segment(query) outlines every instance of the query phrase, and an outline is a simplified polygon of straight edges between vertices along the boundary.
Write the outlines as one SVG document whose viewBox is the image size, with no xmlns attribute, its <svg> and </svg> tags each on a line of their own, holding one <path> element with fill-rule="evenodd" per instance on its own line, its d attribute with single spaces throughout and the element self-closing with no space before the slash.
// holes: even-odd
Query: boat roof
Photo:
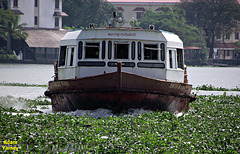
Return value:
<svg viewBox="0 0 240 154">
<path fill-rule="evenodd" d="M 139 41 L 143 41 L 166 42 L 167 46 L 168 47 L 179 48 L 183 48 L 183 43 L 179 37 L 176 34 L 169 32 L 161 30 L 140 29 L 138 28 L 96 28 L 94 29 L 83 29 L 71 31 L 66 34 L 61 40 L 60 44 L 62 45 L 60 46 L 69 45 L 76 45 L 79 40 L 117 40 L 130 40 L 130 41 L 134 40 Z"/>
</svg>

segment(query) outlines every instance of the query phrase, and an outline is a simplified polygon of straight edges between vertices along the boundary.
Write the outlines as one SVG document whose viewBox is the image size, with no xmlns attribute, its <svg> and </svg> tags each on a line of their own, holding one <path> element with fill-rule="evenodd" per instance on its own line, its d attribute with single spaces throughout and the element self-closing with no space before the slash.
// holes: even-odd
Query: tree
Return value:
<svg viewBox="0 0 240 154">
<path fill-rule="evenodd" d="M 230 30 L 231 30 L 237 26 L 240 20 L 240 6 L 237 0 L 181 0 L 181 3 L 178 5 L 185 10 L 186 14 L 187 23 L 192 24 L 200 28 L 204 33 L 207 47 L 210 48 L 209 57 L 210 58 L 214 57 L 213 56 L 213 50 L 215 43 L 215 38 L 217 34 L 224 34 Z"/>
<path fill-rule="evenodd" d="M 27 24 L 23 23 L 24 24 L 19 24 L 20 18 L 19 16 L 15 16 L 13 12 L 10 10 L 4 10 L 0 9 L 0 37 L 1 37 L 6 40 L 7 40 L 7 52 L 10 52 L 11 50 L 11 39 L 26 39 L 28 35 L 26 32 L 22 31 L 22 27 Z"/>
<path fill-rule="evenodd" d="M 67 26 L 80 28 L 81 27 L 88 27 L 89 23 L 94 23 L 96 27 L 105 26 L 107 26 L 110 18 L 112 17 L 112 13 L 117 10 L 116 9 L 112 4 L 107 2 L 108 1 L 100 0 L 65 0 L 63 4 L 63 9 L 69 16 L 65 18 L 63 18 L 63 25 Z"/>
<path fill-rule="evenodd" d="M 162 6 L 159 11 L 155 12 L 150 9 L 146 11 L 140 21 L 140 27 L 144 28 L 148 28 L 149 26 L 153 24 L 158 29 L 159 27 L 159 29 L 172 32 L 178 35 L 183 41 L 185 46 L 190 46 L 195 45 L 195 43 L 200 41 L 199 31 L 197 27 L 187 25 L 186 22 L 184 15 L 184 10 L 181 9 L 177 7 L 174 7 Z"/>
</svg>

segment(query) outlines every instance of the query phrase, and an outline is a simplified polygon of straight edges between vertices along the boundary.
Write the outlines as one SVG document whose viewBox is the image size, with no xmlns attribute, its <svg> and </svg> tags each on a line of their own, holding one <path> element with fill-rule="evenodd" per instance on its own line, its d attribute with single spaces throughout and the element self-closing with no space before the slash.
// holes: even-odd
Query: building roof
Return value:
<svg viewBox="0 0 240 154">
<path fill-rule="evenodd" d="M 227 48 L 231 49 L 235 48 L 239 48 L 239 46 L 237 44 L 233 43 L 216 43 L 214 47 L 217 48 L 223 48 L 227 49 Z"/>
<path fill-rule="evenodd" d="M 61 39 L 67 32 L 66 30 L 60 30 L 62 31 L 57 30 L 53 30 L 39 29 L 25 29 L 24 31 L 29 35 L 26 41 L 29 47 L 34 47 L 51 48 L 59 48 L 60 41 Z"/>
<path fill-rule="evenodd" d="M 198 47 L 184 47 L 184 49 L 190 49 L 194 50 L 197 49 L 201 49 Z"/>
<path fill-rule="evenodd" d="M 176 3 L 181 1 L 179 0 L 107 0 L 108 2 L 113 3 L 117 2 L 118 3 Z"/>
</svg>

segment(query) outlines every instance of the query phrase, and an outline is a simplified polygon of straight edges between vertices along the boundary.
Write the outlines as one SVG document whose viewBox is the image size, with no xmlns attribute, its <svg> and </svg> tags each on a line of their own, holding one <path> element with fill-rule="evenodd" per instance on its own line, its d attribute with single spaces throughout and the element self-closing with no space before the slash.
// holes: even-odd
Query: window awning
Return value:
<svg viewBox="0 0 240 154">
<path fill-rule="evenodd" d="M 143 7 L 137 7 L 132 11 L 145 11 L 147 10 Z"/>
<path fill-rule="evenodd" d="M 118 11 L 123 11 L 125 10 L 121 7 L 117 7 Z"/>
<path fill-rule="evenodd" d="M 19 10 L 10 10 L 13 11 L 14 14 L 17 15 L 24 15 L 24 13 Z"/>
<path fill-rule="evenodd" d="M 64 12 L 54 12 L 53 16 L 69 16 Z"/>
</svg>

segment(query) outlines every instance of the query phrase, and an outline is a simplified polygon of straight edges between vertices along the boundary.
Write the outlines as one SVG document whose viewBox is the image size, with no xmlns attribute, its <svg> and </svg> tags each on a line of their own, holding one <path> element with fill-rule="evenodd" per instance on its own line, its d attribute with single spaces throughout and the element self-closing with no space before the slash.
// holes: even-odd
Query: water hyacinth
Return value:
<svg viewBox="0 0 240 154">
<path fill-rule="evenodd" d="M 198 96 L 198 99 L 190 105 L 190 110 L 186 113 L 177 114 L 170 112 L 150 112 L 137 115 L 128 116 L 124 115 L 99 118 L 88 116 L 77 116 L 73 114 L 67 114 L 61 113 L 32 115 L 28 116 L 8 114 L 4 111 L 0 109 L 0 121 L 1 141 L 8 140 L 17 141 L 20 153 L 55 153 L 60 152 L 97 153 L 186 153 L 239 153 L 240 147 L 240 113 L 240 96 L 211 96 Z"/>
<path fill-rule="evenodd" d="M 198 87 L 192 88 L 198 90 L 213 91 L 240 91 L 240 88 L 236 86 L 235 88 L 229 89 L 221 87 L 216 87 L 210 84 L 205 84 L 207 85 L 196 86 Z"/>
</svg>

